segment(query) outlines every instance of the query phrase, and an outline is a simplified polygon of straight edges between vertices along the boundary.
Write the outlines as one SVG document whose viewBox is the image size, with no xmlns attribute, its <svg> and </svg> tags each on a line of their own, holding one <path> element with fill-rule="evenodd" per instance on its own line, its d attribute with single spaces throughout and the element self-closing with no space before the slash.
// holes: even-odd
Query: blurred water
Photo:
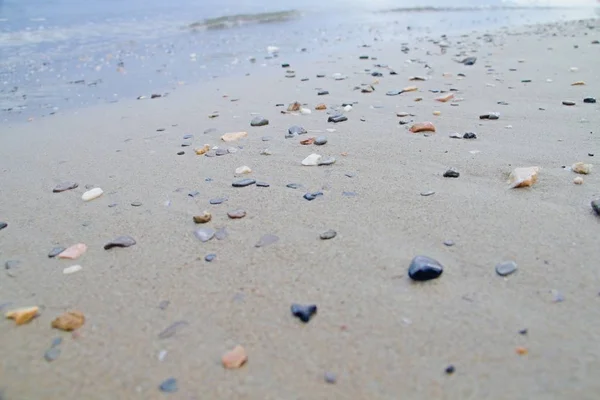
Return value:
<svg viewBox="0 0 600 400">
<path fill-rule="evenodd" d="M 288 61 L 298 54 L 299 48 L 307 48 L 302 57 L 337 50 L 361 42 L 370 43 L 375 37 L 380 40 L 406 40 L 407 26 L 412 26 L 411 34 L 446 33 L 529 23 L 593 17 L 595 0 L 462 0 L 458 1 L 432 0 L 425 2 L 414 0 L 330 0 L 326 2 L 315 0 L 291 3 L 269 0 L 126 0 L 0 0 L 0 107 L 3 113 L 28 115 L 47 114 L 56 110 L 168 90 L 182 81 L 193 82 L 208 79 L 212 76 L 244 72 L 248 67 L 248 58 L 252 56 L 263 59 L 267 45 L 278 45 Z M 427 6 L 439 8 L 418 12 L 412 8 Z M 539 6 L 568 7 L 564 8 L 534 8 Z M 197 22 L 198 30 L 188 27 Z"/>
</svg>

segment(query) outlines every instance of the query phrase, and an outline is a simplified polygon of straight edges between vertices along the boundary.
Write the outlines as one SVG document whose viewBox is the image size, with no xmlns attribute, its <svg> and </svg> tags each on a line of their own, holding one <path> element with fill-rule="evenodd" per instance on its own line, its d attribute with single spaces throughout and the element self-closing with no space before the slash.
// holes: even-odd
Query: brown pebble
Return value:
<svg viewBox="0 0 600 400">
<path fill-rule="evenodd" d="M 298 102 L 294 102 L 289 105 L 287 109 L 288 112 L 299 111 L 301 107 L 301 104 Z"/>
<path fill-rule="evenodd" d="M 72 331 L 77 329 L 81 327 L 85 322 L 85 318 L 82 312 L 78 311 L 70 311 L 64 313 L 58 317 L 52 322 L 51 327 L 65 331 Z"/>
<path fill-rule="evenodd" d="M 210 151 L 210 146 L 207 144 L 206 144 L 201 148 L 197 148 L 194 150 L 197 155 L 202 155 Z"/>
<path fill-rule="evenodd" d="M 311 137 L 300 141 L 300 144 L 305 145 L 312 145 L 314 143 L 315 139 L 314 137 Z"/>
<path fill-rule="evenodd" d="M 5 317 L 9 319 L 13 319 L 17 325 L 22 325 L 27 323 L 31 321 L 38 313 L 39 309 L 36 305 L 32 307 L 22 308 L 10 311 L 5 314 Z"/>
<path fill-rule="evenodd" d="M 518 346 L 516 349 L 517 354 L 521 355 L 525 355 L 528 354 L 528 350 L 524 347 Z"/>
<path fill-rule="evenodd" d="M 246 211 L 239 209 L 237 210 L 230 211 L 226 214 L 228 214 L 229 218 L 234 219 L 240 219 L 246 216 Z"/>
<path fill-rule="evenodd" d="M 225 368 L 230 369 L 235 369 L 239 368 L 246 363 L 248 358 L 247 354 L 245 350 L 241 345 L 237 345 L 236 347 L 229 351 L 225 353 L 222 357 L 222 363 Z"/>
<path fill-rule="evenodd" d="M 414 133 L 425 132 L 436 132 L 436 129 L 432 122 L 424 122 L 422 123 L 417 123 L 411 126 L 410 131 Z"/>
<path fill-rule="evenodd" d="M 317 110 L 323 110 L 327 109 L 327 106 L 326 105 L 321 103 L 322 104 L 318 104 L 315 108 Z"/>
<path fill-rule="evenodd" d="M 198 224 L 206 223 L 210 221 L 212 218 L 212 216 L 210 212 L 206 211 L 202 214 L 203 215 L 193 216 L 193 221 Z"/>
</svg>

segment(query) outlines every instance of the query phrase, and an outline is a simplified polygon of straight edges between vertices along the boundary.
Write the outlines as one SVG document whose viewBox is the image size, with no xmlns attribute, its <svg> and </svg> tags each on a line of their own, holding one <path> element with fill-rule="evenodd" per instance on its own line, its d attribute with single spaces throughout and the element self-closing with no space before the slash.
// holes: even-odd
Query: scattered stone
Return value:
<svg viewBox="0 0 600 400">
<path fill-rule="evenodd" d="M 19 260 L 9 260 L 5 262 L 5 269 L 8 270 L 14 269 L 18 267 L 21 263 Z"/>
<path fill-rule="evenodd" d="M 132 202 L 131 205 L 131 206 L 135 207 L 139 207 L 142 206 L 142 203 L 138 201 L 134 201 L 136 202 Z"/>
<path fill-rule="evenodd" d="M 324 381 L 329 384 L 335 384 L 337 380 L 335 374 L 331 372 L 325 372 L 324 377 Z"/>
<path fill-rule="evenodd" d="M 159 385 L 160 392 L 161 391 L 167 393 L 173 393 L 178 391 L 177 379 L 173 378 L 168 378 Z"/>
<path fill-rule="evenodd" d="M 450 100 L 454 98 L 454 94 L 452 93 L 448 93 L 448 94 L 438 97 L 435 100 L 439 102 L 444 102 L 444 103 L 449 101 Z"/>
<path fill-rule="evenodd" d="M 203 155 L 209 152 L 210 150 L 210 146 L 207 144 L 206 144 L 201 148 L 197 148 L 194 150 L 197 155 Z"/>
<path fill-rule="evenodd" d="M 199 195 L 201 193 L 198 191 L 191 191 L 193 192 L 189 192 L 188 195 L 188 196 L 193 198 Z"/>
<path fill-rule="evenodd" d="M 63 274 L 67 275 L 72 274 L 78 272 L 82 270 L 82 266 L 80 265 L 72 265 L 74 266 L 67 267 L 63 269 Z"/>
<path fill-rule="evenodd" d="M 589 104 L 594 104 L 596 103 L 596 99 L 592 97 L 588 97 L 583 99 L 583 102 Z"/>
<path fill-rule="evenodd" d="M 446 374 L 450 375 L 454 373 L 455 371 L 455 367 L 452 365 L 450 365 L 446 367 L 445 372 Z"/>
<path fill-rule="evenodd" d="M 410 78 L 409 76 L 409 81 L 426 81 L 427 79 L 426 77 L 418 76 L 411 76 Z"/>
<path fill-rule="evenodd" d="M 206 255 L 204 259 L 205 259 L 206 262 L 210 262 L 214 261 L 215 258 L 216 260 L 216 254 L 212 253 L 207 255 Z"/>
<path fill-rule="evenodd" d="M 287 184 L 286 187 L 293 189 L 297 189 L 301 187 L 302 187 L 302 185 L 294 183 L 289 183 L 291 184 Z"/>
<path fill-rule="evenodd" d="M 77 329 L 81 327 L 85 323 L 85 319 L 84 314 L 79 311 L 70 311 L 64 313 L 60 316 L 53 320 L 51 325 L 53 329 L 54 328 L 59 329 L 65 331 L 72 331 Z"/>
<path fill-rule="evenodd" d="M 308 323 L 313 316 L 317 313 L 317 306 L 313 304 L 309 305 L 303 305 L 295 303 L 291 305 L 291 311 L 292 315 L 296 317 L 305 323 Z"/>
<path fill-rule="evenodd" d="M 424 122 L 422 123 L 417 123 L 411 126 L 410 128 L 410 132 L 414 133 L 425 132 L 436 132 L 436 129 L 432 122 Z"/>
<path fill-rule="evenodd" d="M 269 124 L 269 122 L 266 118 L 259 116 L 257 116 L 251 120 L 251 126 L 256 127 L 265 126 Z"/>
<path fill-rule="evenodd" d="M 315 108 L 317 110 L 326 110 L 327 108 L 327 106 L 325 104 L 321 103 L 322 104 L 318 104 Z"/>
<path fill-rule="evenodd" d="M 331 122 L 336 123 L 347 121 L 347 117 L 343 115 L 335 115 L 329 117 L 327 122 Z"/>
<path fill-rule="evenodd" d="M 322 157 L 322 156 L 319 155 L 314 153 L 305 158 L 301 163 L 304 166 L 314 166 L 318 165 Z"/>
<path fill-rule="evenodd" d="M 562 101 L 562 104 L 566 106 L 575 106 L 576 104 L 575 102 L 571 101 Z"/>
<path fill-rule="evenodd" d="M 472 132 L 468 132 L 463 135 L 464 140 L 465 139 L 476 139 L 477 137 L 478 136 L 474 133 Z"/>
<path fill-rule="evenodd" d="M 210 228 L 204 228 L 194 231 L 194 234 L 199 240 L 203 242 L 207 242 L 212 239 L 215 235 L 215 230 Z"/>
<path fill-rule="evenodd" d="M 288 128 L 288 133 L 286 136 L 286 138 L 292 138 L 298 135 L 306 134 L 307 132 L 305 128 L 299 126 L 295 126 L 295 125 Z"/>
<path fill-rule="evenodd" d="M 246 211 L 239 209 L 231 211 L 230 211 L 226 214 L 232 219 L 240 219 L 245 217 L 246 215 Z"/>
<path fill-rule="evenodd" d="M 540 167 L 536 167 L 532 167 L 516 168 L 510 173 L 509 180 L 510 188 L 516 188 L 529 187 L 536 183 Z"/>
<path fill-rule="evenodd" d="M 324 240 L 328 240 L 336 237 L 337 233 L 335 230 L 330 229 L 320 234 L 320 239 Z"/>
<path fill-rule="evenodd" d="M 596 199 L 598 200 L 594 200 L 591 202 L 591 206 L 593 210 L 596 214 L 600 216 L 600 199 Z"/>
<path fill-rule="evenodd" d="M 13 319 L 17 325 L 22 325 L 27 323 L 31 321 L 35 317 L 36 317 L 39 311 L 39 307 L 33 306 L 34 307 L 29 307 L 12 310 L 6 313 L 5 317 L 9 319 Z"/>
<path fill-rule="evenodd" d="M 261 182 L 257 181 L 256 184 L 257 187 L 270 187 L 270 184 L 265 182 Z"/>
<path fill-rule="evenodd" d="M 158 334 L 158 338 L 160 339 L 164 339 L 169 338 L 175 335 L 182 327 L 187 326 L 190 324 L 188 322 L 184 320 L 180 320 L 173 323 L 166 328 Z"/>
<path fill-rule="evenodd" d="M 239 368 L 246 363 L 248 358 L 247 354 L 245 350 L 241 345 L 238 345 L 231 350 L 225 353 L 222 357 L 222 363 L 225 368 L 230 369 L 235 369 Z"/>
<path fill-rule="evenodd" d="M 181 151 L 177 152 L 177 155 L 183 155 L 186 153 L 184 151 Z"/>
<path fill-rule="evenodd" d="M 500 116 L 500 113 L 494 112 L 489 112 L 491 113 L 484 114 L 479 116 L 480 119 L 483 120 L 498 120 Z"/>
<path fill-rule="evenodd" d="M 450 168 L 443 174 L 443 177 L 450 178 L 458 178 L 460 175 L 460 173 L 454 169 Z"/>
<path fill-rule="evenodd" d="M 208 222 L 212 219 L 212 215 L 210 212 L 206 211 L 204 211 L 201 215 L 193 216 L 193 221 L 198 224 L 203 224 Z"/>
<path fill-rule="evenodd" d="M 4 229 L 9 225 L 5 222 L 1 222 L 0 220 L 0 230 Z"/>
<path fill-rule="evenodd" d="M 54 258 L 55 257 L 66 250 L 66 248 L 62 247 L 55 247 L 51 249 L 52 250 L 48 253 L 48 257 L 50 258 Z"/>
<path fill-rule="evenodd" d="M 295 112 L 300 110 L 301 106 L 302 105 L 298 102 L 294 102 L 289 105 L 287 109 L 288 112 Z"/>
<path fill-rule="evenodd" d="M 418 87 L 416 86 L 409 86 L 402 89 L 401 93 L 404 93 L 418 91 Z"/>
<path fill-rule="evenodd" d="M 90 201 L 99 197 L 103 194 L 103 190 L 100 188 L 95 188 L 85 192 L 82 196 L 82 200 L 87 201 L 85 202 Z"/>
<path fill-rule="evenodd" d="M 264 234 L 260 239 L 255 245 L 256 248 L 259 248 L 267 246 L 275 243 L 279 241 L 279 237 L 275 235 L 271 234 Z"/>
<path fill-rule="evenodd" d="M 573 183 L 574 181 L 574 184 L 580 185 L 584 183 L 584 181 L 582 177 L 575 177 Z"/>
<path fill-rule="evenodd" d="M 58 184 L 53 190 L 54 193 L 58 193 L 69 190 L 77 188 L 79 186 L 78 183 L 72 182 L 65 182 Z"/>
<path fill-rule="evenodd" d="M 223 156 L 227 154 L 229 154 L 228 153 L 227 149 L 219 148 L 215 151 L 216 156 Z"/>
<path fill-rule="evenodd" d="M 319 97 L 320 96 L 324 95 L 328 95 L 329 93 L 330 92 L 326 90 L 322 90 L 318 92 Z"/>
<path fill-rule="evenodd" d="M 477 59 L 476 57 L 466 57 L 461 61 L 459 62 L 465 65 L 470 66 L 474 65 L 476 63 Z"/>
<path fill-rule="evenodd" d="M 217 205 L 222 204 L 222 203 L 227 201 L 227 198 L 220 197 L 222 198 L 218 198 L 210 199 L 209 202 L 212 205 Z"/>
<path fill-rule="evenodd" d="M 576 81 L 572 83 L 571 86 L 583 86 L 587 84 L 583 81 Z"/>
<path fill-rule="evenodd" d="M 311 193 L 307 193 L 303 196 L 306 200 L 311 201 L 315 199 L 319 196 L 322 196 L 323 194 L 323 192 L 315 192 Z"/>
<path fill-rule="evenodd" d="M 247 166 L 243 166 L 236 168 L 235 173 L 236 174 L 240 175 L 241 174 L 248 174 L 252 172 L 251 168 Z"/>
<path fill-rule="evenodd" d="M 160 302 L 158 306 L 161 310 L 166 310 L 166 308 L 170 305 L 170 301 L 168 300 L 164 300 Z"/>
<path fill-rule="evenodd" d="M 331 165 L 335 163 L 336 161 L 336 159 L 334 157 L 330 156 L 324 159 L 320 159 L 318 162 L 319 167 L 320 166 Z"/>
<path fill-rule="evenodd" d="M 460 139 L 462 139 L 464 135 L 462 135 L 458 133 L 452 133 L 448 136 L 451 138 Z"/>
<path fill-rule="evenodd" d="M 193 137 L 193 135 L 189 134 L 187 134 L 183 136 L 184 141 L 185 140 L 192 139 Z"/>
<path fill-rule="evenodd" d="M 235 132 L 231 133 L 227 133 L 222 136 L 221 135 L 221 140 L 225 142 L 231 142 L 236 141 L 242 138 L 244 138 L 248 136 L 248 132 Z"/>
<path fill-rule="evenodd" d="M 136 241 L 130 236 L 124 235 L 116 238 L 111 241 L 104 246 L 104 250 L 108 250 L 115 247 L 119 247 L 124 248 L 132 246 L 136 244 Z"/>
<path fill-rule="evenodd" d="M 300 144 L 303 145 L 311 145 L 313 144 L 315 139 L 312 137 L 305 139 L 300 141 Z"/>
<path fill-rule="evenodd" d="M 528 350 L 524 347 L 518 346 L 515 350 L 518 355 L 526 355 L 528 354 Z"/>
<path fill-rule="evenodd" d="M 426 197 L 434 195 L 436 193 L 433 191 L 424 191 L 426 192 L 421 192 L 420 195 Z"/>
<path fill-rule="evenodd" d="M 431 258 L 424 256 L 417 256 L 412 260 L 410 264 L 408 273 L 410 278 L 416 281 L 425 281 L 438 278 L 442 274 L 443 270 L 443 266 L 437 261 Z"/>
<path fill-rule="evenodd" d="M 244 187 L 255 184 L 256 182 L 256 180 L 247 178 L 242 180 L 234 181 L 232 184 L 233 187 Z"/>
<path fill-rule="evenodd" d="M 402 91 L 398 90 L 394 90 L 386 92 L 386 95 L 389 96 L 396 96 L 402 94 Z"/>
<path fill-rule="evenodd" d="M 49 362 L 51 362 L 57 359 L 60 355 L 61 351 L 60 349 L 56 347 L 53 347 L 49 349 L 44 353 L 44 359 Z"/>
<path fill-rule="evenodd" d="M 58 253 L 58 258 L 63 259 L 69 259 L 73 260 L 78 258 L 82 255 L 87 251 L 87 247 L 86 245 L 82 243 L 78 243 L 69 247 L 59 254 Z"/>
<path fill-rule="evenodd" d="M 516 272 L 517 268 L 517 264 L 513 261 L 508 261 L 497 264 L 495 268 L 497 274 L 504 277 Z"/>
<path fill-rule="evenodd" d="M 191 141 L 187 140 L 189 141 L 184 141 L 181 145 L 181 147 L 188 147 L 192 145 L 192 141 Z"/>
<path fill-rule="evenodd" d="M 576 162 L 578 163 L 573 164 L 571 168 L 572 168 L 573 172 L 580 174 L 590 174 L 593 166 L 592 164 L 588 164 L 581 162 Z"/>
<path fill-rule="evenodd" d="M 443 243 L 445 246 L 450 247 L 454 246 L 455 244 L 455 242 L 451 240 L 445 240 Z"/>
<path fill-rule="evenodd" d="M 327 142 L 328 141 L 326 137 L 324 136 L 319 136 L 314 140 L 314 144 L 317 145 L 325 145 Z"/>
</svg>

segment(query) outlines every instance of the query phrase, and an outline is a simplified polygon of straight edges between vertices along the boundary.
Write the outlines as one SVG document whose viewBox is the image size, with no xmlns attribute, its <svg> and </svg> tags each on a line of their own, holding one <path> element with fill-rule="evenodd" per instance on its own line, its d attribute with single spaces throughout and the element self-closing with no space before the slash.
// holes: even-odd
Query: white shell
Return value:
<svg viewBox="0 0 600 400">
<path fill-rule="evenodd" d="M 95 188 L 85 192 L 82 196 L 82 200 L 87 201 L 89 201 L 95 199 L 99 197 L 103 194 L 103 190 L 100 188 Z"/>
</svg>

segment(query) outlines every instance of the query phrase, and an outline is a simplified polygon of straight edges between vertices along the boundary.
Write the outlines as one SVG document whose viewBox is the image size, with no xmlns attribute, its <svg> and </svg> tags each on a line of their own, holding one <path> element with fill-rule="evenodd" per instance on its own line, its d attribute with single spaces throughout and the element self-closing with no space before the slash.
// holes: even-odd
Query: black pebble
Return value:
<svg viewBox="0 0 600 400">
<path fill-rule="evenodd" d="M 240 180 L 236 181 L 235 180 L 232 184 L 233 187 L 243 187 L 255 184 L 256 182 L 256 180 L 248 178 Z"/>
<path fill-rule="evenodd" d="M 375 71 L 370 74 L 374 77 L 381 77 L 384 75 L 381 72 Z"/>
<path fill-rule="evenodd" d="M 328 118 L 328 122 L 332 122 L 337 123 L 347 121 L 347 117 L 343 115 L 333 115 L 335 116 L 331 116 Z"/>
<path fill-rule="evenodd" d="M 527 335 L 528 331 L 527 329 L 520 329 L 518 333 L 522 335 Z"/>
<path fill-rule="evenodd" d="M 416 256 L 411 262 L 408 273 L 410 278 L 416 281 L 426 281 L 438 278 L 443 272 L 443 266 L 437 261 L 431 258 L 424 256 Z"/>
<path fill-rule="evenodd" d="M 325 90 L 321 90 L 323 91 L 319 91 L 318 94 L 318 95 L 322 96 L 323 95 L 328 95 L 329 93 L 329 91 Z"/>
<path fill-rule="evenodd" d="M 455 371 L 455 367 L 452 365 L 450 365 L 446 367 L 445 372 L 445 373 L 449 375 L 454 373 Z"/>
<path fill-rule="evenodd" d="M 256 186 L 259 187 L 270 187 L 270 184 L 265 182 L 256 182 Z"/>
<path fill-rule="evenodd" d="M 181 151 L 177 152 L 177 155 L 183 155 L 186 153 L 184 151 Z"/>
<path fill-rule="evenodd" d="M 315 192 L 311 193 L 307 193 L 303 196 L 306 200 L 311 201 L 315 199 L 319 196 L 321 196 L 324 194 L 321 192 Z"/>
<path fill-rule="evenodd" d="M 313 315 L 317 313 L 317 305 L 303 305 L 295 303 L 291 305 L 291 313 L 296 317 L 300 319 L 303 323 L 308 323 L 313 316 Z"/>
<path fill-rule="evenodd" d="M 589 98 L 584 98 L 583 102 L 585 103 L 592 104 L 596 103 L 596 99 L 591 97 L 587 97 Z"/>
<path fill-rule="evenodd" d="M 1 230 L 7 227 L 9 225 L 5 222 L 0 222 L 0 230 Z"/>
<path fill-rule="evenodd" d="M 477 59 L 476 57 L 467 57 L 460 62 L 463 64 L 469 66 L 471 66 L 475 64 Z"/>
<path fill-rule="evenodd" d="M 448 169 L 443 175 L 443 177 L 450 178 L 457 178 L 461 175 L 460 174 L 459 172 L 452 169 Z"/>
<path fill-rule="evenodd" d="M 474 133 L 472 132 L 468 132 L 463 135 L 464 140 L 465 139 L 476 139 L 477 137 L 478 136 Z"/>
<path fill-rule="evenodd" d="M 177 384 L 177 380 L 174 378 L 169 378 L 161 383 L 159 387 L 160 390 L 164 392 L 171 393 L 176 392 L 178 389 Z"/>
<path fill-rule="evenodd" d="M 280 66 L 282 66 L 282 68 L 289 68 L 290 66 L 290 64 L 288 63 L 284 63 Z"/>
</svg>

